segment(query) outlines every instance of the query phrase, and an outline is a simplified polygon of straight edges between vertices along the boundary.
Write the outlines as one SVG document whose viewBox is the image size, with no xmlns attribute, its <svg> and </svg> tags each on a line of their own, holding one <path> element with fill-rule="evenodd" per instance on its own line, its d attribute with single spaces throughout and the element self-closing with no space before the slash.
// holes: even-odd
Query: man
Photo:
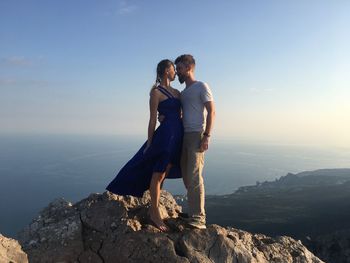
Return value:
<svg viewBox="0 0 350 263">
<path fill-rule="evenodd" d="M 204 153 L 208 148 L 212 128 L 215 117 L 215 107 L 212 94 L 207 84 L 196 80 L 194 75 L 195 65 L 195 61 L 192 55 L 185 54 L 178 57 L 175 62 L 178 79 L 181 84 L 185 82 L 186 86 L 181 93 L 181 98 L 183 113 L 184 137 L 181 158 L 181 170 L 185 186 L 187 190 L 188 206 L 188 224 L 195 228 L 202 229 L 206 229 L 206 217 L 204 205 L 205 199 L 205 192 L 202 174 L 204 163 Z"/>
</svg>

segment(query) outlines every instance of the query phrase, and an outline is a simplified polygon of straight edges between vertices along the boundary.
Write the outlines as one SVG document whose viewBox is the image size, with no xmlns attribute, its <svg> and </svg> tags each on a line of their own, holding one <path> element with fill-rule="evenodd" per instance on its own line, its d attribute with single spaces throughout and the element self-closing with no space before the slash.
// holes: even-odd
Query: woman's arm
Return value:
<svg viewBox="0 0 350 263">
<path fill-rule="evenodd" d="M 155 130 L 157 119 L 157 112 L 159 101 L 159 92 L 155 89 L 151 90 L 149 105 L 150 112 L 150 116 L 148 128 L 148 134 L 147 147 L 149 147 L 151 145 L 153 136 Z"/>
</svg>

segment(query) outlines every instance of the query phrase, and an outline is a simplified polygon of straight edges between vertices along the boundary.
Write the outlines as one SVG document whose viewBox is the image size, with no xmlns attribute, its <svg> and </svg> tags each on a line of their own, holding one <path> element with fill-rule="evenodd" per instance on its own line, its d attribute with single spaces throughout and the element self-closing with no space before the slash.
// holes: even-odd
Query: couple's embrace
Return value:
<svg viewBox="0 0 350 263">
<path fill-rule="evenodd" d="M 195 61 L 192 55 L 180 55 L 175 61 L 175 66 L 172 61 L 166 59 L 159 62 L 157 68 L 156 82 L 150 93 L 150 117 L 148 129 L 148 140 L 135 155 L 120 171 L 114 179 L 106 188 L 110 192 L 120 195 L 130 195 L 142 197 L 145 191 L 149 189 L 151 197 L 150 218 L 160 231 L 167 231 L 168 229 L 161 217 L 159 209 L 159 202 L 161 186 L 165 178 L 178 178 L 182 177 L 187 190 L 188 206 L 188 224 L 196 228 L 205 229 L 206 218 L 204 206 L 205 193 L 202 172 L 204 164 L 204 152 L 208 149 L 209 139 L 215 115 L 214 102 L 209 86 L 205 83 L 195 80 L 194 72 L 195 68 Z M 170 83 L 175 79 L 177 74 L 180 84 L 185 82 L 186 86 L 182 93 L 171 87 Z M 159 116 L 160 124 L 156 131 L 157 116 Z"/>
</svg>

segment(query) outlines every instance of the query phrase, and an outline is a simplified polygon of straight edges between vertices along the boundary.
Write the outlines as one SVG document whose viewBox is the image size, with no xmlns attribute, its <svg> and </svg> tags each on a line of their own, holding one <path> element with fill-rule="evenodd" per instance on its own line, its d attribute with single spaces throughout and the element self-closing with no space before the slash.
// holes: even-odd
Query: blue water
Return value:
<svg viewBox="0 0 350 263">
<path fill-rule="evenodd" d="M 7 236 L 16 237 L 16 233 L 31 221 L 42 208 L 55 198 L 63 197 L 67 200 L 74 202 L 86 197 L 93 192 L 102 192 L 118 171 L 132 156 L 145 140 L 141 137 L 103 136 L 56 136 L 52 135 L 40 136 L 25 136 L 0 136 L 0 233 Z M 293 173 L 324 168 L 350 168 L 350 149 L 312 147 L 249 143 L 230 140 L 215 139 L 206 155 L 206 161 L 204 173 L 206 190 L 206 194 L 226 194 L 231 193 L 241 186 L 254 184 L 258 181 L 273 180 L 289 172 Z M 165 188 L 174 194 L 185 194 L 185 189 L 180 179 L 165 181 Z"/>
</svg>

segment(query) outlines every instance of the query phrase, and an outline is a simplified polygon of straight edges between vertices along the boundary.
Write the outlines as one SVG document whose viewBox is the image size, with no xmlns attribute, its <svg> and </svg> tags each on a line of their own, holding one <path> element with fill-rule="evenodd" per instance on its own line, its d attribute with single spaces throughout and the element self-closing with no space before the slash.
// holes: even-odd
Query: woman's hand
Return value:
<svg viewBox="0 0 350 263">
<path fill-rule="evenodd" d="M 143 149 L 143 154 L 145 154 L 149 148 L 150 146 L 151 145 L 147 143 L 147 144 L 144 150 Z"/>
</svg>

